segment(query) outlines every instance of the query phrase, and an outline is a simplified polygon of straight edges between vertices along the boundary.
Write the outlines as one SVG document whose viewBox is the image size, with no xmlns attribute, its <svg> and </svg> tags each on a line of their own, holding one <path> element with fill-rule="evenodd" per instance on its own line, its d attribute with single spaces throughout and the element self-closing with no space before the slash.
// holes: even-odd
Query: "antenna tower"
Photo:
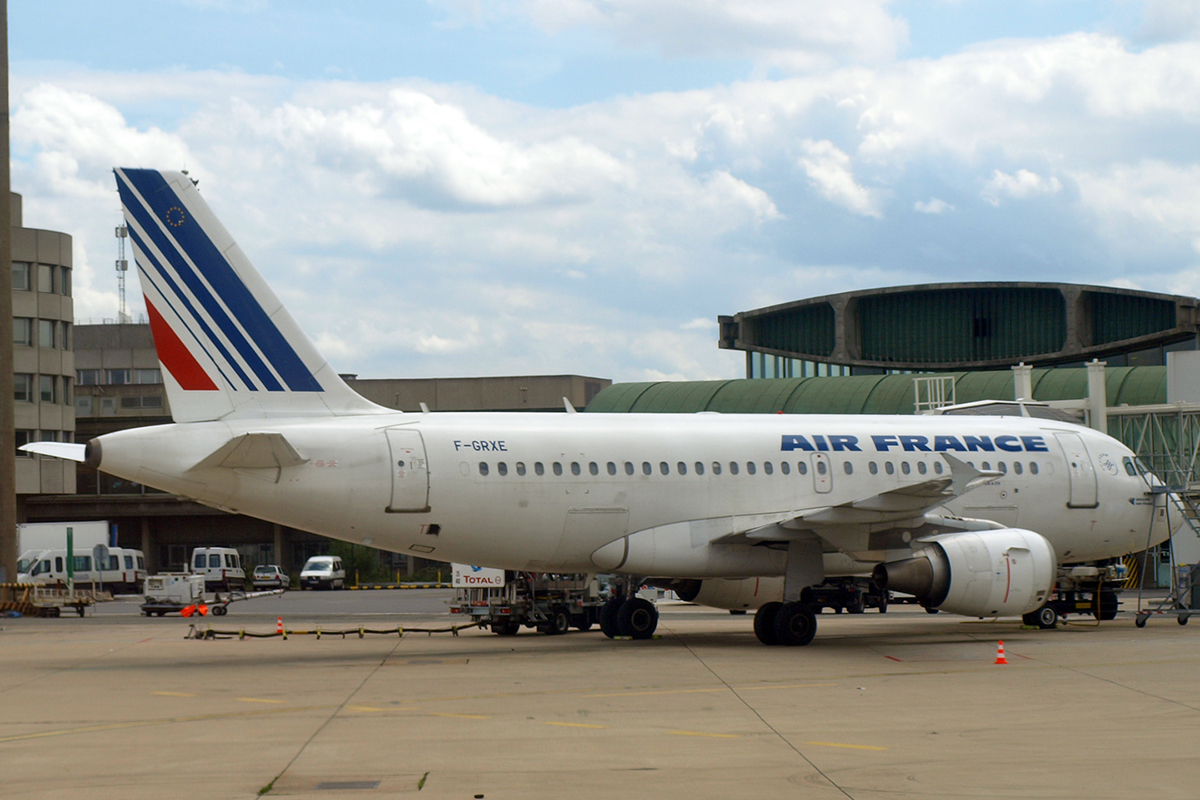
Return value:
<svg viewBox="0 0 1200 800">
<path fill-rule="evenodd" d="M 122 225 L 115 228 L 115 235 L 118 241 L 118 257 L 116 261 L 116 268 L 118 279 L 119 305 L 118 318 L 118 324 L 127 324 L 132 321 L 127 309 L 126 298 L 126 274 L 128 270 L 128 262 L 126 258 L 125 243 L 128 236 L 127 226 Z"/>
</svg>

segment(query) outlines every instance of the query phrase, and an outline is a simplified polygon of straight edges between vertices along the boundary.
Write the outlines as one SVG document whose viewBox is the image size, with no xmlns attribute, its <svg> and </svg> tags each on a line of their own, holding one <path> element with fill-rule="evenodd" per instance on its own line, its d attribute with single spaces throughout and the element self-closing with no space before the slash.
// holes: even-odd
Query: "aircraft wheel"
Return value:
<svg viewBox="0 0 1200 800">
<path fill-rule="evenodd" d="M 777 643 L 786 646 L 803 646 L 809 644 L 813 639 L 816 633 L 817 623 L 815 615 L 809 606 L 800 602 L 784 603 L 775 614 L 774 625 L 774 632 Z"/>
<path fill-rule="evenodd" d="M 926 613 L 933 615 L 939 613 L 940 609 L 935 608 L 927 606 L 924 606 Z"/>
<path fill-rule="evenodd" d="M 599 622 L 601 629 L 605 636 L 611 639 L 618 635 L 618 630 L 616 622 L 617 613 L 624 599 L 618 596 L 609 599 L 601 608 L 599 615 Z"/>
<path fill-rule="evenodd" d="M 887 613 L 889 600 L 888 597 L 888 593 L 885 589 L 881 595 L 878 607 L 879 613 L 883 614 Z"/>
<path fill-rule="evenodd" d="M 210 610 L 214 616 L 226 616 L 228 609 L 224 606 L 215 606 Z"/>
<path fill-rule="evenodd" d="M 759 608 L 754 619 L 754 631 L 756 636 L 763 645 L 774 645 L 778 643 L 774 631 L 774 623 L 775 617 L 782 604 L 778 602 L 768 602 Z"/>
<path fill-rule="evenodd" d="M 507 621 L 502 622 L 496 622 L 492 624 L 491 629 L 493 633 L 502 636 L 514 636 L 520 631 L 520 624 L 515 622 Z"/>
<path fill-rule="evenodd" d="M 847 605 L 846 609 L 849 614 L 862 614 L 865 610 L 865 605 L 863 596 L 856 593 L 854 597 Z"/>
<path fill-rule="evenodd" d="M 1056 627 L 1058 619 L 1058 613 L 1051 605 L 1044 605 L 1038 609 L 1022 616 L 1023 623 L 1043 629 L 1052 629 Z"/>
<path fill-rule="evenodd" d="M 637 597 L 631 597 L 623 603 L 618 611 L 616 619 L 619 634 L 636 639 L 647 639 L 651 638 L 657 626 L 659 614 L 656 607 L 650 601 Z"/>
<path fill-rule="evenodd" d="M 1148 619 L 1148 616 L 1140 615 L 1136 618 L 1135 623 L 1136 627 L 1140 629 L 1145 627 Z"/>
</svg>

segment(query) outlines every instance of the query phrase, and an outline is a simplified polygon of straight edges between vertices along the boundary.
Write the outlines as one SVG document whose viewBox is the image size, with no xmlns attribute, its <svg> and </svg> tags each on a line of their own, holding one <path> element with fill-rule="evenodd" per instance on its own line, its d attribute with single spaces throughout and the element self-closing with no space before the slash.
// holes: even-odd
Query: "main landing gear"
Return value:
<svg viewBox="0 0 1200 800">
<path fill-rule="evenodd" d="M 657 609 L 651 601 L 635 596 L 627 597 L 619 595 L 613 597 L 600 608 L 599 621 L 602 632 L 609 638 L 620 636 L 635 639 L 648 639 L 652 637 L 656 629 L 659 617 Z"/>
<path fill-rule="evenodd" d="M 755 615 L 754 628 L 756 636 L 763 645 L 803 646 L 809 644 L 814 638 L 817 627 L 816 615 L 808 604 L 798 601 L 784 603 L 770 602 L 763 605 Z"/>
</svg>

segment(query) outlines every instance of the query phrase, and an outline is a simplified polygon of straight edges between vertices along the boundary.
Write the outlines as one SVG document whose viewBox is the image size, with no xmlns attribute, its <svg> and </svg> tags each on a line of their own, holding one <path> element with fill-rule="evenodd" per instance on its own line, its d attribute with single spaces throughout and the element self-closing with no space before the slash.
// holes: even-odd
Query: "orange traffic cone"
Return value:
<svg viewBox="0 0 1200 800">
<path fill-rule="evenodd" d="M 998 648 L 997 657 L 994 664 L 999 665 L 1007 665 L 1008 661 L 1006 659 L 1003 642 L 1001 639 L 998 644 Z"/>
<path fill-rule="evenodd" d="M 277 619 L 277 628 L 276 633 L 279 635 L 283 635 L 284 631 L 281 615 Z"/>
<path fill-rule="evenodd" d="M 192 605 L 184 607 L 180 610 L 181 616 L 186 617 L 191 617 L 196 610 L 196 605 Z"/>
</svg>

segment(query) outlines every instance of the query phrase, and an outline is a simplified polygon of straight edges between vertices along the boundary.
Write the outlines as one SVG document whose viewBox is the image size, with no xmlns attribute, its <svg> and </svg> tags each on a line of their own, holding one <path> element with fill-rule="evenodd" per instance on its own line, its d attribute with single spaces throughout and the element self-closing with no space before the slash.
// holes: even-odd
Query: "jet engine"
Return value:
<svg viewBox="0 0 1200 800">
<path fill-rule="evenodd" d="M 939 535 L 923 541 L 925 546 L 906 559 L 878 564 L 872 577 L 880 588 L 912 594 L 927 607 L 963 615 L 980 617 L 1024 614 L 1039 608 L 1049 597 L 1056 575 L 1056 559 L 1052 546 L 1044 537 L 1031 531 L 1016 528 Z"/>
</svg>

